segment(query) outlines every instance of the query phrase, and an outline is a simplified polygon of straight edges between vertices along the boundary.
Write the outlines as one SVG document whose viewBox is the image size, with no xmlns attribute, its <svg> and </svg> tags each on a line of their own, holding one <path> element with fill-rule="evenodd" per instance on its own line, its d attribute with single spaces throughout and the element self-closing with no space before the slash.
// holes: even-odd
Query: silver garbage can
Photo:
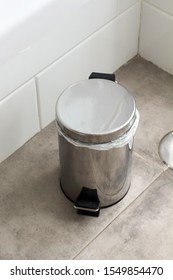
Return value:
<svg viewBox="0 0 173 280">
<path fill-rule="evenodd" d="M 118 202 L 125 196 L 129 189 L 131 181 L 131 167 L 133 140 L 139 120 L 139 116 L 133 96 L 123 87 L 106 76 L 106 78 L 102 75 L 96 75 L 97 79 L 94 75 L 89 79 L 83 80 L 71 86 L 64 90 L 58 99 L 56 105 L 56 122 L 58 131 L 59 141 L 60 175 L 60 181 L 61 187 L 64 193 L 70 200 L 74 202 L 74 207 L 78 209 L 78 213 L 89 213 L 98 216 L 100 208 L 110 206 Z"/>
</svg>

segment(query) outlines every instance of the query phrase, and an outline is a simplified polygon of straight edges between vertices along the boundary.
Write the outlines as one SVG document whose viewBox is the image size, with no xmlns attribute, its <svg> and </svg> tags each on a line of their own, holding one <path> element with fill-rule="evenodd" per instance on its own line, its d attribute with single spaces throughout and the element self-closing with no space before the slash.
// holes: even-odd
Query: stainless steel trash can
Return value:
<svg viewBox="0 0 173 280">
<path fill-rule="evenodd" d="M 86 211 L 92 213 L 99 213 L 99 209 L 112 205 L 121 200 L 127 194 L 131 181 L 131 167 L 133 140 L 137 126 L 138 126 L 139 116 L 133 96 L 123 87 L 117 83 L 101 76 L 101 78 L 87 79 L 79 82 L 71 86 L 64 90 L 58 99 L 56 105 L 56 120 L 59 138 L 60 172 L 60 181 L 63 192 L 69 199 L 75 203 L 75 207 L 80 211 Z"/>
</svg>

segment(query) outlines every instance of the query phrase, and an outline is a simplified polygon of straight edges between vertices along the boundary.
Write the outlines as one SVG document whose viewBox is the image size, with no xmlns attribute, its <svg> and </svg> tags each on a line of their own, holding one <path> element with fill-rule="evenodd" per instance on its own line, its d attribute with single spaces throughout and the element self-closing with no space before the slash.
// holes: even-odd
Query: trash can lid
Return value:
<svg viewBox="0 0 173 280">
<path fill-rule="evenodd" d="M 136 108 L 133 96 L 122 86 L 112 81 L 100 79 L 89 79 L 78 82 L 64 90 L 58 99 L 56 105 L 56 120 L 59 127 L 65 134 L 75 140 L 88 143 L 103 143 L 115 140 L 116 139 L 121 136 L 130 129 L 134 122 L 136 117 Z"/>
</svg>

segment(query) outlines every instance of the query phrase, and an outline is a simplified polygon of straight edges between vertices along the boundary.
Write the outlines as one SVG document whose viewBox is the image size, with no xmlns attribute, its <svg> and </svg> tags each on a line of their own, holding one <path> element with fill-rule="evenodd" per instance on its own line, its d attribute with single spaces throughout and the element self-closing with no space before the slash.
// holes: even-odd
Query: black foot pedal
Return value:
<svg viewBox="0 0 173 280">
<path fill-rule="evenodd" d="M 116 79 L 115 74 L 101 73 L 96 72 L 92 72 L 89 77 L 89 79 L 105 79 L 110 80 L 114 82 L 116 81 Z"/>
<path fill-rule="evenodd" d="M 75 205 L 74 203 L 74 208 L 78 210 L 77 214 L 86 215 L 97 217 L 99 216 L 100 210 L 99 206 L 100 202 L 98 198 L 97 191 L 96 189 L 92 189 L 84 187 L 83 187 L 79 195 L 76 200 Z"/>
</svg>

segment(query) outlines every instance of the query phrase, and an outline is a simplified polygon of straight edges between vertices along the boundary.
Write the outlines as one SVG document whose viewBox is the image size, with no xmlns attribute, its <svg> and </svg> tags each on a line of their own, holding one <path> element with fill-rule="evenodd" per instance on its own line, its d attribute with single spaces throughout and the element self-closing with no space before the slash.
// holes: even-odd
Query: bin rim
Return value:
<svg viewBox="0 0 173 280">
<path fill-rule="evenodd" d="M 58 125 L 67 136 L 78 141 L 88 143 L 103 143 L 112 141 L 124 135 L 133 125 L 135 121 L 136 104 L 134 98 L 128 90 L 119 84 L 112 81 L 100 79 L 94 79 L 92 80 L 82 80 L 66 88 L 59 97 L 56 103 L 56 120 Z"/>
<path fill-rule="evenodd" d="M 129 130 L 123 135 L 115 139 L 115 140 L 103 143 L 92 143 L 82 142 L 78 140 L 73 139 L 67 135 L 65 133 L 58 124 L 57 121 L 55 121 L 59 135 L 65 138 L 68 142 L 77 147 L 86 148 L 97 150 L 108 150 L 114 148 L 120 148 L 130 143 L 134 136 L 136 132 L 139 122 L 140 116 L 138 111 L 136 108 L 135 119 L 135 120 L 133 124 Z"/>
</svg>

